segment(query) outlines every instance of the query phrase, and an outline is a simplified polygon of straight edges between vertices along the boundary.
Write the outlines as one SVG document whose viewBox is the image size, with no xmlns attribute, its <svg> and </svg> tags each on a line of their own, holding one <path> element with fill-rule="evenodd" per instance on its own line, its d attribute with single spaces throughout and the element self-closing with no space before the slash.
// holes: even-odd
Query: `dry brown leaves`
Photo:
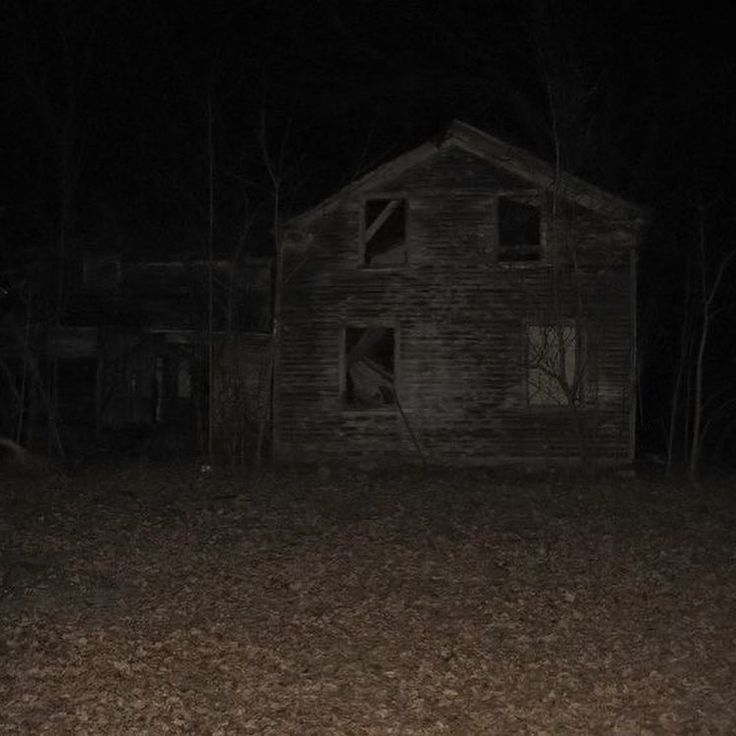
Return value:
<svg viewBox="0 0 736 736">
<path fill-rule="evenodd" d="M 0 501 L 0 732 L 4 734 L 320 734 L 736 734 L 736 492 L 726 486 L 696 499 L 683 490 L 641 480 L 602 481 L 595 487 L 541 478 L 523 480 L 489 474 L 334 475 L 298 473 L 202 475 L 190 468 L 142 468 L 5 486 Z"/>
</svg>

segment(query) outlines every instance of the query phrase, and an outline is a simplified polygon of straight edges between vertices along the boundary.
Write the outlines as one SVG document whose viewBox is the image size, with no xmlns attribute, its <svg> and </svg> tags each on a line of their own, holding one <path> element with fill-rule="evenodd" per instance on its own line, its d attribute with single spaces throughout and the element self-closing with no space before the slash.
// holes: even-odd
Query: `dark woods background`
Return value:
<svg viewBox="0 0 736 736">
<path fill-rule="evenodd" d="M 666 453 L 675 383 L 681 366 L 672 454 L 685 460 L 692 417 L 696 360 L 704 324 L 708 327 L 703 366 L 706 457 L 727 463 L 736 447 L 736 359 L 734 343 L 736 263 L 725 263 L 717 290 L 712 290 L 720 267 L 736 247 L 732 170 L 734 162 L 734 56 L 726 3 L 678 8 L 668 3 L 485 2 L 428 3 L 332 2 L 214 2 L 173 6 L 155 2 L 114 3 L 97 0 L 10 0 L 2 21 L 2 134 L 0 192 L 0 285 L 10 298 L 20 282 L 36 281 L 50 320 L 63 310 L 64 289 L 58 276 L 78 245 L 121 251 L 128 258 L 207 257 L 211 220 L 213 253 L 229 258 L 236 250 L 263 256 L 272 250 L 274 175 L 278 183 L 282 218 L 304 209 L 373 166 L 441 132 L 452 118 L 459 118 L 532 152 L 651 210 L 653 224 L 640 256 L 641 450 Z M 704 323 L 703 296 L 712 296 Z"/>
</svg>

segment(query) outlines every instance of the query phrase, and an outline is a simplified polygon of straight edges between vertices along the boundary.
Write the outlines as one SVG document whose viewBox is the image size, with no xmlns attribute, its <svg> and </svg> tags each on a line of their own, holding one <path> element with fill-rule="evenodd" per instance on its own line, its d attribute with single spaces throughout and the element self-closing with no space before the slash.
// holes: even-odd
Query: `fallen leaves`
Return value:
<svg viewBox="0 0 736 736">
<path fill-rule="evenodd" d="M 51 500 L 18 494 L 2 509 L 11 531 L 2 550 L 14 587 L 0 601 L 0 722 L 1 733 L 148 734 L 154 733 L 291 734 L 728 734 L 736 731 L 736 525 L 735 498 L 708 501 L 717 511 L 703 519 L 679 490 L 634 481 L 593 490 L 476 474 L 406 476 L 400 481 L 372 476 L 286 474 L 245 475 L 139 468 L 73 480 Z"/>
</svg>

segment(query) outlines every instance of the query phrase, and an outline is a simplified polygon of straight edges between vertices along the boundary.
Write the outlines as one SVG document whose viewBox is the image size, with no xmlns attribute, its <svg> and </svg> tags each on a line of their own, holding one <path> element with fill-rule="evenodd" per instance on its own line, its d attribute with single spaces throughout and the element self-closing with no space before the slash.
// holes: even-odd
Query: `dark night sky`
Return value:
<svg viewBox="0 0 736 736">
<path fill-rule="evenodd" d="M 553 153 L 550 111 L 553 107 L 565 165 L 577 174 L 654 210 L 653 233 L 642 254 L 642 323 L 651 345 L 669 345 L 668 323 L 674 329 L 683 264 L 692 248 L 696 206 L 707 202 L 713 255 L 733 246 L 732 172 L 735 144 L 734 50 L 726 4 L 682 5 L 615 0 L 600 2 L 526 2 L 384 3 L 365 1 L 161 3 L 149 0 L 121 4 L 99 0 L 12 0 L 0 30 L 4 84 L 0 240 L 6 270 L 15 253 L 49 242 L 59 217 L 59 142 L 66 130 L 74 196 L 70 208 L 71 232 L 89 242 L 149 255 L 203 247 L 207 197 L 206 102 L 212 98 L 218 249 L 229 252 L 247 206 L 262 222 L 269 195 L 257 132 L 263 119 L 272 153 L 283 151 L 287 211 L 304 209 L 368 168 L 440 132 L 452 118 L 462 119 L 549 159 Z M 734 365 L 729 329 L 723 329 L 714 353 Z M 733 290 L 726 286 L 722 302 L 734 324 Z M 251 248 L 263 250 L 266 237 L 255 235 Z"/>
<path fill-rule="evenodd" d="M 546 85 L 553 87 L 565 157 L 571 169 L 621 194 L 658 208 L 699 171 L 687 186 L 712 192 L 731 167 L 720 151 L 734 127 L 732 80 L 734 59 L 725 19 L 688 9 L 642 10 L 638 2 L 557 3 L 552 13 L 536 2 L 380 3 L 211 2 L 168 10 L 159 2 L 114 3 L 62 0 L 13 0 L 20 12 L 10 14 L 4 32 L 8 80 L 4 166 L 13 175 L 2 198 L 6 207 L 25 207 L 53 177 L 52 144 L 29 94 L 28 75 L 46 91 L 57 119 L 68 109 L 61 32 L 72 55 L 75 84 L 74 155 L 81 162 L 74 217 L 86 225 L 113 209 L 124 222 L 146 229 L 178 223 L 206 182 L 205 109 L 208 87 L 212 91 L 221 218 L 232 219 L 237 176 L 248 180 L 251 197 L 258 201 L 264 174 L 256 136 L 262 113 L 274 150 L 285 140 L 286 160 L 301 184 L 296 209 L 348 181 L 357 171 L 435 135 L 455 116 L 549 157 L 553 154 Z"/>
</svg>

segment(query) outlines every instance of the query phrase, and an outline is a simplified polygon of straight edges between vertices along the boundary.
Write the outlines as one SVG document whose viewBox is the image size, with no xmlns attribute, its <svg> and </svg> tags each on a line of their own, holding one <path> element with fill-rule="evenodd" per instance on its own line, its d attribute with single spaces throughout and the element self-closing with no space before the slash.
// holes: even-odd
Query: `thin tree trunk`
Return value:
<svg viewBox="0 0 736 736">
<path fill-rule="evenodd" d="M 277 434 L 276 421 L 276 385 L 277 363 L 280 341 L 281 291 L 282 256 L 280 225 L 280 186 L 278 178 L 273 171 L 271 175 L 274 189 L 273 194 L 274 263 L 273 284 L 271 346 L 266 383 L 267 398 L 261 418 L 259 429 L 256 454 L 257 464 L 261 464 L 266 425 L 269 419 L 271 431 L 271 450 L 272 460 L 276 449 Z"/>
<path fill-rule="evenodd" d="M 688 353 L 690 352 L 690 333 L 689 309 L 691 281 L 690 266 L 688 262 L 686 284 L 686 290 L 683 309 L 683 316 L 680 335 L 680 348 L 676 374 L 672 394 L 670 418 L 667 443 L 666 476 L 671 474 L 674 456 L 674 445 L 677 426 L 677 419 L 679 411 L 679 401 L 682 389 L 682 384 L 687 364 Z"/>
<path fill-rule="evenodd" d="M 19 408 L 15 436 L 16 442 L 20 443 L 23 437 L 26 398 L 28 390 L 28 363 L 24 356 L 21 383 L 19 394 Z M 26 356 L 29 352 L 32 311 L 32 292 L 30 288 L 28 290 L 28 299 L 26 309 L 26 319 L 24 327 L 23 340 L 23 355 Z"/>
<path fill-rule="evenodd" d="M 691 443 L 688 470 L 688 477 L 691 482 L 697 482 L 702 445 L 701 440 L 701 427 L 703 419 L 703 378 L 704 360 L 710 321 L 707 307 L 702 316 L 701 332 L 695 367 L 695 394 L 693 408 L 693 417 Z"/>
<path fill-rule="evenodd" d="M 208 460 L 212 464 L 214 452 L 215 395 L 214 334 L 214 220 L 215 216 L 214 207 L 214 153 L 213 130 L 213 115 L 211 90 L 208 90 L 207 99 L 207 141 L 208 163 L 208 237 L 207 243 L 208 255 L 208 311 L 207 322 L 208 370 L 208 416 L 207 449 Z"/>
<path fill-rule="evenodd" d="M 713 317 L 713 303 L 725 271 L 730 262 L 736 255 L 736 248 L 722 258 L 712 283 L 708 286 L 707 279 L 705 213 L 705 208 L 701 206 L 699 210 L 699 221 L 698 240 L 701 263 L 701 295 L 702 303 L 701 330 L 695 367 L 695 395 L 693 409 L 693 421 L 688 469 L 689 480 L 695 484 L 698 480 L 702 448 L 703 421 L 704 367 L 706 349 L 710 327 Z"/>
<path fill-rule="evenodd" d="M 267 384 L 268 400 L 266 405 L 269 410 L 262 415 L 257 446 L 257 462 L 260 464 L 265 432 L 266 413 L 270 421 L 270 445 L 271 460 L 276 456 L 278 438 L 277 415 L 277 400 L 278 362 L 280 353 L 283 261 L 281 223 L 281 188 L 284 175 L 284 161 L 286 134 L 282 140 L 278 157 L 274 160 L 269 151 L 266 130 L 266 120 L 265 111 L 261 112 L 260 141 L 264 164 L 271 183 L 273 199 L 272 218 L 274 245 L 274 260 L 272 312 L 271 347 Z"/>
<path fill-rule="evenodd" d="M 280 191 L 277 186 L 275 201 L 274 212 L 275 235 L 274 281 L 272 344 L 272 360 L 270 398 L 271 443 L 271 460 L 274 460 L 277 452 L 278 433 L 277 418 L 277 396 L 278 362 L 280 352 L 281 330 L 282 288 L 281 282 L 283 270 L 283 253 L 281 239 L 280 206 Z"/>
</svg>

